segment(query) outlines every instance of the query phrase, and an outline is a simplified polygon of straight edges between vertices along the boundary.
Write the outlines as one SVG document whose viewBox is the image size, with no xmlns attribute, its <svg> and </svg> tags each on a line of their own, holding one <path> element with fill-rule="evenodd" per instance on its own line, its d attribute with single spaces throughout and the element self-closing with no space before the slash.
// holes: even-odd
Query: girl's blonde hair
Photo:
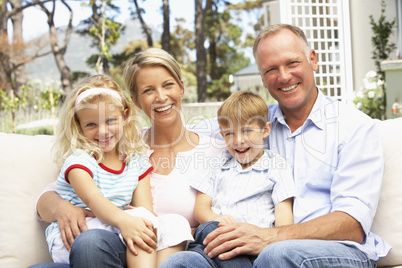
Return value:
<svg viewBox="0 0 402 268">
<path fill-rule="evenodd" d="M 156 48 L 149 48 L 145 50 L 138 53 L 133 57 L 129 59 L 126 63 L 123 74 L 124 82 L 126 89 L 129 90 L 132 97 L 135 102 L 137 101 L 138 89 L 136 83 L 136 79 L 139 71 L 143 68 L 149 66 L 160 66 L 165 68 L 173 77 L 181 88 L 184 88 L 181 82 L 182 78 L 181 70 L 179 65 L 172 55 L 162 49 Z"/>
<path fill-rule="evenodd" d="M 85 104 L 91 103 L 95 100 L 107 100 L 112 102 L 116 108 L 120 110 L 126 119 L 126 123 L 122 138 L 118 144 L 118 151 L 120 156 L 124 157 L 124 161 L 129 162 L 135 153 L 142 153 L 147 147 L 141 136 L 141 129 L 138 123 L 137 115 L 137 110 L 127 95 L 112 77 L 105 75 L 94 75 L 81 80 L 69 94 L 64 102 L 61 110 L 56 139 L 53 149 L 55 153 L 55 160 L 60 167 L 70 155 L 80 149 L 95 157 L 100 164 L 104 158 L 103 152 L 100 147 L 95 144 L 84 136 L 75 110 Z M 75 102 L 79 94 L 91 88 L 105 88 L 116 91 L 121 97 L 121 102 L 107 93 L 100 93 L 95 95 L 91 95 L 85 98 L 79 103 L 78 107 L 75 107 Z"/>
<path fill-rule="evenodd" d="M 230 95 L 228 99 L 225 100 L 218 110 L 218 122 L 220 126 L 232 127 L 236 124 L 240 124 L 249 123 L 256 121 L 262 129 L 268 122 L 268 108 L 265 102 L 262 97 L 251 92 L 247 91 L 239 91 Z"/>
</svg>

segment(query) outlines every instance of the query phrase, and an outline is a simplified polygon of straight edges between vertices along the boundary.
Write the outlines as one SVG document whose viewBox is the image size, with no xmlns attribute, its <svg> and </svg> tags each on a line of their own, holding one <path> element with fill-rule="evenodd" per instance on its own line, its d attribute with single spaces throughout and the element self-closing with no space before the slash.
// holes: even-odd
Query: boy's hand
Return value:
<svg viewBox="0 0 402 268">
<path fill-rule="evenodd" d="M 153 227 L 152 222 L 144 218 L 127 215 L 124 221 L 120 224 L 119 228 L 128 248 L 132 251 L 135 256 L 139 255 L 134 245 L 137 245 L 146 252 L 150 253 L 157 248 L 157 240 L 156 231 Z"/>
</svg>

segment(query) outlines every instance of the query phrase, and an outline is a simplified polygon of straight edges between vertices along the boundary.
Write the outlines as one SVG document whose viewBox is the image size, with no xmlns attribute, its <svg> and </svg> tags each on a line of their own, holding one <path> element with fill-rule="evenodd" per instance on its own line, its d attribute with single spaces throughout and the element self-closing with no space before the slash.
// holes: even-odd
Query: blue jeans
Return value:
<svg viewBox="0 0 402 268">
<path fill-rule="evenodd" d="M 210 267 L 227 268 L 252 268 L 252 264 L 255 257 L 251 256 L 243 255 L 238 256 L 229 260 L 222 261 L 217 257 L 211 259 L 208 255 L 204 253 L 205 245 L 204 247 L 203 242 L 207 235 L 213 231 L 218 227 L 219 221 L 212 221 L 203 224 L 197 228 L 194 234 L 194 242 L 190 243 L 189 248 L 188 246 L 188 251 L 196 252 L 203 256 L 209 264 Z"/>
<path fill-rule="evenodd" d="M 314 240 L 289 240 L 280 242 L 267 246 L 259 255 L 255 260 L 253 266 L 257 268 L 262 267 L 266 268 L 289 267 L 348 267 L 353 268 L 360 267 L 364 268 L 375 267 L 376 263 L 372 260 L 368 259 L 366 255 L 356 248 L 347 246 L 337 242 L 332 241 Z M 198 253 L 193 251 L 182 251 L 174 254 L 167 258 L 159 268 L 187 267 L 198 268 L 212 267 L 205 257 Z"/>
<path fill-rule="evenodd" d="M 70 255 L 70 263 L 71 267 L 99 268 L 100 267 L 127 267 L 126 258 L 126 247 L 121 241 L 118 235 L 106 230 L 96 229 L 90 229 L 80 234 L 73 243 Z M 43 263 L 30 266 L 32 268 L 65 268 L 70 266 L 64 264 L 50 263 Z"/>
</svg>

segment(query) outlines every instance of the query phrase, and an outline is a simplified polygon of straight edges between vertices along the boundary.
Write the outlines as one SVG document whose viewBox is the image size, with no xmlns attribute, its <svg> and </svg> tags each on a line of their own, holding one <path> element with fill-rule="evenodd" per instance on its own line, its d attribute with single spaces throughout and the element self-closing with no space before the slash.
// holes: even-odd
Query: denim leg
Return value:
<svg viewBox="0 0 402 268">
<path fill-rule="evenodd" d="M 211 263 L 207 261 L 207 259 L 203 255 L 198 253 L 194 251 L 182 251 L 173 254 L 166 258 L 163 262 L 159 267 L 160 268 L 200 268 L 217 267 L 215 266 L 211 266 Z"/>
<path fill-rule="evenodd" d="M 218 256 L 213 258 L 213 263 L 211 260 L 204 252 L 204 247 L 203 242 L 207 235 L 213 231 L 218 228 L 219 221 L 212 221 L 203 224 L 197 228 L 194 234 L 194 242 L 190 244 L 188 250 L 197 252 L 202 255 L 203 255 L 210 264 L 211 267 L 228 268 L 252 268 L 252 262 L 249 256 L 245 255 L 241 255 L 233 258 L 229 260 L 220 260 Z"/>
<path fill-rule="evenodd" d="M 52 263 L 38 263 L 40 264 L 35 264 L 31 266 L 27 267 L 30 268 L 68 268 L 70 267 L 69 264 Z"/>
<path fill-rule="evenodd" d="M 80 234 L 74 241 L 70 254 L 70 263 L 71 267 L 83 267 L 88 268 L 92 267 L 96 268 L 103 267 L 127 267 L 126 258 L 126 247 L 121 241 L 118 235 L 107 230 L 95 229 L 90 229 Z"/>
<path fill-rule="evenodd" d="M 375 262 L 367 258 L 365 254 L 356 248 L 333 241 L 315 240 L 289 240 L 287 241 L 283 241 L 267 246 L 258 256 L 254 263 L 254 267 L 274 268 L 281 267 L 301 267 L 305 268 L 310 267 L 347 267 L 354 268 L 358 267 L 365 268 L 372 268 L 376 266 Z"/>
</svg>

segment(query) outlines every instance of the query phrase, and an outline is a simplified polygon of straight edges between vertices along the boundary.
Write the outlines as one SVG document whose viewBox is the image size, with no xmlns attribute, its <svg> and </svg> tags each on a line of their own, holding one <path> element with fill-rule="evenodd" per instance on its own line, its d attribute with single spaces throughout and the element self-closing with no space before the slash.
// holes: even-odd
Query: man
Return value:
<svg viewBox="0 0 402 268">
<path fill-rule="evenodd" d="M 383 160 L 380 139 L 373 121 L 367 116 L 355 109 L 323 95 L 315 85 L 314 72 L 318 69 L 317 56 L 314 50 L 310 50 L 304 33 L 298 28 L 290 25 L 280 24 L 266 27 L 256 38 L 253 51 L 263 83 L 271 95 L 279 104 L 269 106 L 269 118 L 272 124 L 272 130 L 267 140 L 269 148 L 283 156 L 292 165 L 297 194 L 294 201 L 294 225 L 271 228 L 261 228 L 245 223 L 223 224 L 204 239 L 205 255 L 190 251 L 177 253 L 169 257 L 160 267 L 208 267 L 205 258 L 218 256 L 222 261 L 241 254 L 258 255 L 253 267 L 375 267 L 377 260 L 387 254 L 391 247 L 380 238 L 369 231 L 376 211 L 381 187 L 383 171 Z"/>
</svg>

